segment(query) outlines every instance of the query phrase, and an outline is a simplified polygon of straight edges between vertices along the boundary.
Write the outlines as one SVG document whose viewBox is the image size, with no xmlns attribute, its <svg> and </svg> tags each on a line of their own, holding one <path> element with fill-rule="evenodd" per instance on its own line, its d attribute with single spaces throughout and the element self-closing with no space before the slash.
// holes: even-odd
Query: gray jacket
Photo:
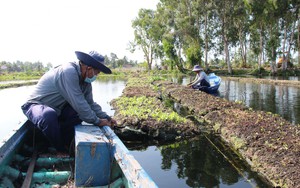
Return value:
<svg viewBox="0 0 300 188">
<path fill-rule="evenodd" d="M 49 71 L 43 75 L 37 84 L 34 90 L 30 96 L 28 102 L 31 103 L 36 103 L 46 105 L 52 108 L 60 115 L 61 111 L 68 102 L 74 110 L 78 113 L 80 119 L 86 122 L 91 124 L 98 125 L 100 122 L 99 118 L 107 119 L 110 120 L 111 118 L 104 112 L 102 110 L 101 106 L 94 102 L 92 92 L 92 85 L 85 82 L 81 76 L 81 72 L 79 63 L 71 62 L 57 67 Z"/>
</svg>

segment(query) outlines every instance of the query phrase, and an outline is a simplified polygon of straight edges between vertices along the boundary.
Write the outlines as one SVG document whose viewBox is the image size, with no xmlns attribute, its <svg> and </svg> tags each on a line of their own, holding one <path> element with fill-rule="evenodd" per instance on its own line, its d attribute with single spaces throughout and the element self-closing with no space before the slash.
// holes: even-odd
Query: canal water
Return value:
<svg viewBox="0 0 300 188">
<path fill-rule="evenodd" d="M 259 110 L 281 115 L 283 117 L 294 124 L 300 124 L 300 88 L 296 87 L 292 87 L 285 85 L 260 84 L 254 83 L 240 82 L 231 80 L 224 78 L 222 79 L 222 83 L 219 88 L 219 91 L 216 95 L 227 100 L 232 101 L 236 101 L 241 102 L 247 106 L 255 110 Z M 190 77 L 178 77 L 176 78 L 169 78 L 170 80 L 179 84 L 185 85 L 190 82 Z M 288 80 L 294 80 L 298 81 L 300 78 L 298 77 L 289 77 Z M 264 79 L 282 79 L 280 78 L 273 78 L 267 77 Z"/>
<path fill-rule="evenodd" d="M 156 146 L 125 143 L 128 147 L 134 156 L 153 179 L 159 187 L 169 188 L 178 187 L 265 187 L 267 186 L 262 182 L 242 163 L 234 155 L 217 143 L 216 138 L 209 136 L 201 136 L 191 140 L 186 140 L 176 143 L 167 144 Z M 300 115 L 300 89 L 286 86 L 274 86 L 266 84 L 262 85 L 250 83 L 242 83 L 234 81 L 223 80 L 220 89 L 219 97 L 222 97 L 232 101 L 241 101 L 248 106 L 254 109 L 268 111 L 279 114 L 293 123 L 298 124 Z M 1 106 L 0 111 L 1 116 L 0 120 L 1 124 L 0 129 L 0 140 L 7 138 L 13 130 L 18 128 L 26 119 L 21 110 L 20 107 L 25 101 L 34 86 L 25 86 L 23 87 L 4 89 L 0 90 L 0 102 Z M 109 79 L 107 80 L 97 80 L 93 85 L 94 98 L 110 116 L 114 113 L 109 104 L 111 100 L 120 96 L 125 86 L 125 81 L 118 79 Z M 187 78 L 175 78 L 176 82 L 185 84 L 190 80 Z"/>
</svg>

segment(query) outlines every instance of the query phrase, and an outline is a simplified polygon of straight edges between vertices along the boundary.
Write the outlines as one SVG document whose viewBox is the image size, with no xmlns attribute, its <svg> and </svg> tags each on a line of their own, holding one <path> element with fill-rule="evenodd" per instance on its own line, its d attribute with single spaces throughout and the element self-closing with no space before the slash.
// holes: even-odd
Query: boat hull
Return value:
<svg viewBox="0 0 300 188">
<path fill-rule="evenodd" d="M 203 91 L 210 94 L 214 94 L 218 92 L 219 87 L 221 83 L 221 78 L 213 73 L 211 73 L 208 75 L 210 83 L 210 87 L 205 87 L 205 86 L 200 88 L 199 90 Z"/>
<path fill-rule="evenodd" d="M 31 187 L 50 187 L 56 185 L 71 187 L 78 186 L 101 187 L 149 187 L 157 187 L 154 181 L 148 175 L 130 153 L 126 147 L 108 126 L 101 128 L 90 125 L 80 125 L 76 126 L 76 131 L 83 131 L 85 128 L 85 133 L 84 137 L 88 138 L 93 141 L 88 143 L 88 147 L 79 148 L 86 143 L 80 142 L 85 139 L 76 132 L 77 136 L 76 140 L 77 144 L 75 150 L 75 157 L 65 153 L 56 152 L 47 141 L 38 129 L 35 129 L 31 122 L 26 121 L 18 130 L 14 132 L 10 138 L 1 142 L 0 147 L 0 187 L 20 187 L 25 183 L 24 179 L 30 179 Z M 101 145 L 97 140 L 106 140 L 102 144 L 102 147 L 96 148 L 97 144 Z M 35 153 L 38 153 L 36 160 L 32 160 Z M 103 160 L 99 163 L 95 163 L 97 158 Z M 30 173 L 30 167 L 35 170 Z M 93 154 L 94 158 L 87 158 Z M 97 175 L 101 173 L 101 177 Z M 82 163 L 80 167 L 79 162 Z"/>
</svg>

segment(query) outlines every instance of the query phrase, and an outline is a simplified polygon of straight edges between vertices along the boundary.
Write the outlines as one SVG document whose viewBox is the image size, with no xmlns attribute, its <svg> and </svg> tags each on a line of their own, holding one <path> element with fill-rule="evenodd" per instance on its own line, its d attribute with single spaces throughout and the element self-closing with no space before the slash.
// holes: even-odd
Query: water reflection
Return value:
<svg viewBox="0 0 300 188">
<path fill-rule="evenodd" d="M 293 87 L 264 84 L 247 83 L 228 80 L 224 80 L 220 88 L 220 96 L 228 100 L 233 101 L 239 101 L 243 102 L 247 106 L 257 110 L 265 111 L 280 115 L 289 121 L 295 124 L 300 124 L 300 110 L 299 112 L 300 104 L 300 89 Z"/>
<path fill-rule="evenodd" d="M 134 156 L 148 173 L 161 188 L 174 187 L 267 187 L 262 183 L 256 179 L 255 174 L 251 174 L 243 165 L 238 163 L 241 173 L 235 168 L 207 141 L 205 137 L 199 137 L 199 138 L 172 144 L 160 146 L 151 146 L 138 144 L 139 148 L 132 147 L 131 151 Z M 280 86 L 262 85 L 247 83 L 241 83 L 233 81 L 223 81 L 220 88 L 220 96 L 233 101 L 238 100 L 242 101 L 247 105 L 255 109 L 270 111 L 273 110 L 286 116 L 286 118 L 299 123 L 300 106 L 299 89 Z M 8 130 L 18 122 L 11 122 L 23 117 L 20 106 L 32 89 L 32 85 L 23 87 L 0 90 L 0 102 L 2 107 L 2 111 L 0 132 L 0 141 Z M 98 80 L 93 83 L 93 93 L 95 101 L 101 105 L 104 111 L 111 115 L 114 113 L 108 102 L 121 95 L 125 85 L 125 81 L 118 78 L 112 78 Z M 178 77 L 172 81 L 186 85 L 190 81 L 190 77 Z M 230 157 L 230 152 L 225 154 Z M 251 179 L 251 182 L 246 181 Z"/>
<path fill-rule="evenodd" d="M 184 141 L 158 147 L 152 146 L 143 151 L 133 150 L 131 151 L 135 157 L 158 185 L 160 187 L 229 187 L 265 187 L 265 185 L 253 174 L 249 171 L 245 170 L 245 166 L 237 161 L 232 159 L 230 162 L 224 158 L 218 150 L 212 146 L 204 136 L 200 136 L 199 138 L 188 141 Z M 161 161 L 160 167 L 163 171 L 153 171 L 154 166 L 160 161 Z M 233 162 L 237 166 L 239 170 L 233 167 Z M 150 158 L 152 162 L 150 164 Z"/>
<path fill-rule="evenodd" d="M 270 112 L 281 115 L 281 116 L 294 124 L 300 124 L 300 89 L 295 87 L 283 86 L 279 85 L 263 84 L 240 82 L 231 80 L 227 80 L 223 79 L 219 89 L 219 94 L 218 96 L 226 99 L 232 101 L 240 101 L 249 107 L 253 108 L 254 110 L 258 110 Z M 168 78 L 177 83 L 185 85 L 190 81 L 190 77 L 178 77 L 174 78 Z M 298 77 L 289 77 L 290 80 L 298 80 Z"/>
</svg>

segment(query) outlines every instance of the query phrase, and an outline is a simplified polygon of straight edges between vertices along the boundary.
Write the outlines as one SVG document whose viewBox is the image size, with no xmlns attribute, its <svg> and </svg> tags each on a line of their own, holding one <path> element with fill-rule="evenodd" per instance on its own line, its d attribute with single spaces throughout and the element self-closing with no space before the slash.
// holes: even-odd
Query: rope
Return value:
<svg viewBox="0 0 300 188">
<path fill-rule="evenodd" d="M 257 186 L 253 184 L 250 179 L 248 179 L 244 173 L 236 166 L 234 162 L 229 159 L 217 146 L 205 135 L 204 135 L 205 137 L 216 150 L 231 164 L 244 179 L 251 184 L 252 187 L 256 187 Z"/>
</svg>

